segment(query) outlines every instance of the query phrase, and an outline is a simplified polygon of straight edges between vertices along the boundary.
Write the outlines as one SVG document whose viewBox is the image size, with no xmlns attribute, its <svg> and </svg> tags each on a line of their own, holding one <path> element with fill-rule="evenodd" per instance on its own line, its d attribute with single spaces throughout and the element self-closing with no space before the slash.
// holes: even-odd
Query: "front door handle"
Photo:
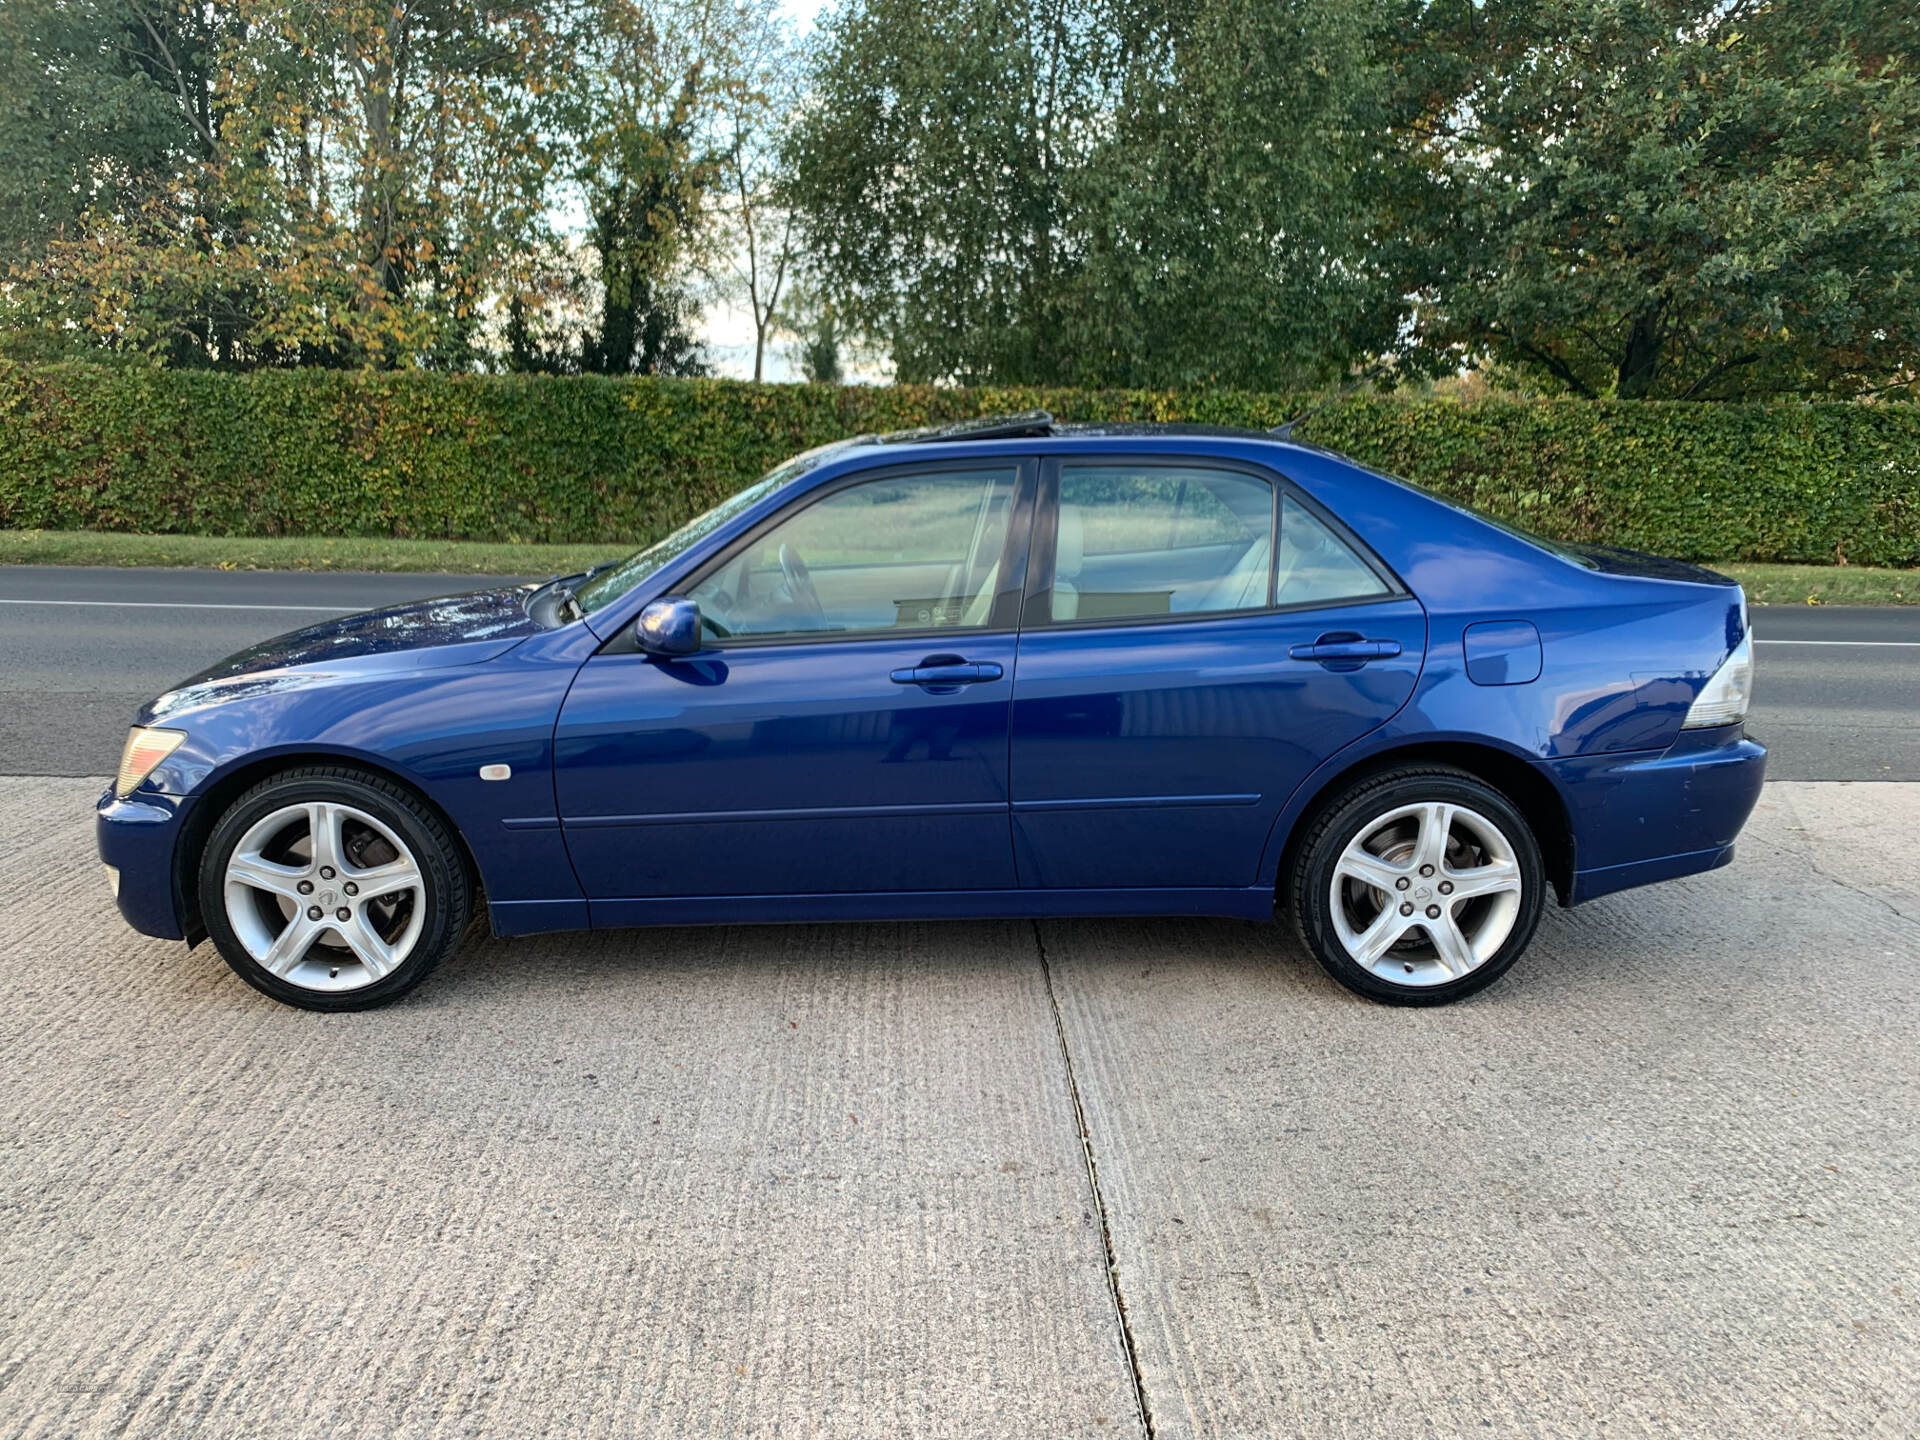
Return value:
<svg viewBox="0 0 1920 1440">
<path fill-rule="evenodd" d="M 994 662 L 970 662 L 961 657 L 940 655 L 927 657 L 917 666 L 892 670 L 890 677 L 895 684 L 911 684 L 935 687 L 948 687 L 999 680 L 1004 675 L 1003 666 Z"/>
<path fill-rule="evenodd" d="M 1363 662 L 1374 659 L 1390 658 L 1402 654 L 1402 647 L 1397 641 L 1363 638 L 1355 635 L 1329 634 L 1321 637 L 1312 644 L 1295 645 L 1288 650 L 1290 657 L 1297 660 Z"/>
</svg>

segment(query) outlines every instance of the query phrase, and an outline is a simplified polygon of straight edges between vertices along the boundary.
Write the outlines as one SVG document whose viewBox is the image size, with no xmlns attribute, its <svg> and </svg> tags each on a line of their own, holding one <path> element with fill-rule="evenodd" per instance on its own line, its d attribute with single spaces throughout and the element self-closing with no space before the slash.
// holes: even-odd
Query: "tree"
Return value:
<svg viewBox="0 0 1920 1440">
<path fill-rule="evenodd" d="M 796 284 L 791 291 L 789 302 L 777 321 L 779 329 L 793 339 L 790 353 L 793 363 L 807 382 L 817 384 L 840 384 L 845 382 L 848 341 L 834 304 L 811 287 Z"/>
<path fill-rule="evenodd" d="M 1066 369 L 1060 342 L 1062 272 L 1073 264 L 1059 249 L 1071 210 L 1063 182 L 1092 147 L 1093 57 L 1105 42 L 1077 0 L 969 0 L 929 7 L 912 0 L 856 0 L 826 21 L 811 69 L 811 92 L 784 148 L 791 194 L 824 283 L 851 325 L 888 343 L 900 379 L 1017 380 L 1058 379 Z"/>
<path fill-rule="evenodd" d="M 1271 387 L 1341 370 L 1356 356 L 1394 344 L 1399 297 L 1372 255 L 1367 170 L 1384 93 L 1367 50 L 1369 0 L 967 0 L 942 8 L 898 0 L 861 0 L 834 16 L 812 73 L 814 87 L 787 148 L 792 193 L 826 283 L 855 327 L 888 338 L 901 378 L 1169 385 L 1208 382 Z"/>
<path fill-rule="evenodd" d="M 0 9 L 0 245 L 8 259 L 41 255 L 48 240 L 67 234 L 90 206 L 119 204 L 133 189 L 166 172 L 175 155 L 191 152 L 194 134 L 158 73 L 164 48 L 145 32 L 141 14 L 114 0 L 12 0 Z"/>
<path fill-rule="evenodd" d="M 568 126 L 576 141 L 575 184 L 585 203 L 597 294 L 596 315 L 580 335 L 579 366 L 595 373 L 704 374 L 692 327 L 698 310 L 686 281 L 711 222 L 712 193 L 719 179 L 710 123 L 717 90 L 729 67 L 715 51 L 728 33 L 725 0 L 588 0 L 573 27 Z"/>
<path fill-rule="evenodd" d="M 711 166 L 694 153 L 692 104 L 697 88 L 697 69 L 688 76 L 676 105 L 661 124 L 621 123 L 610 137 L 605 173 L 594 177 L 590 240 L 597 258 L 601 303 L 598 324 L 583 337 L 582 368 L 597 373 L 698 374 L 704 371 L 690 329 L 694 305 L 676 275 L 689 234 L 702 222 L 701 212 L 711 181 Z"/>
<path fill-rule="evenodd" d="M 1107 7 L 1115 37 L 1097 142 L 1074 180 L 1071 231 L 1084 231 L 1083 254 L 1065 309 L 1072 344 L 1067 375 L 1085 383 L 1160 386 L 1222 382 L 1251 388 L 1287 388 L 1331 377 L 1395 349 L 1402 299 L 1375 243 L 1378 153 L 1388 145 L 1385 79 L 1372 53 L 1372 0 L 1137 0 Z"/>
<path fill-rule="evenodd" d="M 757 0 L 745 0 L 734 11 L 735 72 L 722 91 L 719 127 L 723 197 L 720 202 L 724 257 L 718 280 L 722 291 L 745 302 L 755 333 L 753 381 L 763 380 L 765 355 L 799 251 L 796 219 L 783 194 L 779 152 L 780 130 L 799 103 L 799 48 L 787 24 L 776 9 Z"/>
<path fill-rule="evenodd" d="M 61 307 L 47 303 L 40 272 L 51 251 L 70 245 L 88 232 L 88 216 L 137 213 L 170 189 L 177 174 L 206 160 L 211 53 L 218 39 L 218 19 L 208 10 L 185 6 L 150 11 L 132 0 L 16 0 L 0 8 L 0 275 L 11 274 L 0 309 L 8 349 L 55 354 L 76 343 Z"/>
<path fill-rule="evenodd" d="M 1915 380 L 1920 336 L 1920 93 L 1913 71 L 1920 11 L 1867 0 L 1444 0 L 1404 7 L 1409 65 L 1418 93 L 1405 133 L 1430 182 L 1407 222 L 1424 264 L 1421 334 L 1432 349 L 1514 363 L 1578 396 L 1721 398 L 1781 392 L 1868 391 Z"/>
<path fill-rule="evenodd" d="M 475 354 L 483 300 L 501 259 L 540 234 L 548 160 L 542 144 L 553 33 L 539 6 L 496 7 L 479 0 L 237 0 L 225 4 L 126 0 L 121 12 L 152 93 L 167 96 L 180 135 L 150 179 L 93 193 L 27 262 L 13 290 L 13 323 L 37 323 L 180 363 L 468 364 Z M 90 138 L 86 170 L 105 163 Z M 61 73 L 60 94 L 79 83 Z"/>
</svg>

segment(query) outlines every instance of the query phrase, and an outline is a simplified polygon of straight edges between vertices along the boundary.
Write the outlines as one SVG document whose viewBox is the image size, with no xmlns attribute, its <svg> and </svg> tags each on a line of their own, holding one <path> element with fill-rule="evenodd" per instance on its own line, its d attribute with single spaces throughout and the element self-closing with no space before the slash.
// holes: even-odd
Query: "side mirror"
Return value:
<svg viewBox="0 0 1920 1440">
<path fill-rule="evenodd" d="M 637 638 L 640 649 L 647 654 L 669 657 L 693 654 L 702 649 L 700 612 L 697 603 L 686 598 L 668 597 L 652 601 L 643 608 L 637 622 Z"/>
</svg>

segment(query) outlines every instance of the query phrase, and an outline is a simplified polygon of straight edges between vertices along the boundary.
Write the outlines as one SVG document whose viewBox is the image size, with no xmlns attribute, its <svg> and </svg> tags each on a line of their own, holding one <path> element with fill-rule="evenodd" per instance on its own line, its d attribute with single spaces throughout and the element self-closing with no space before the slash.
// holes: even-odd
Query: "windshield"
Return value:
<svg viewBox="0 0 1920 1440">
<path fill-rule="evenodd" d="M 811 450 L 786 461 L 761 479 L 658 541 L 597 574 L 578 587 L 574 595 L 582 614 L 591 614 L 620 598 L 708 535 L 782 485 L 817 466 L 830 453 L 850 443 L 843 441 Z"/>
</svg>

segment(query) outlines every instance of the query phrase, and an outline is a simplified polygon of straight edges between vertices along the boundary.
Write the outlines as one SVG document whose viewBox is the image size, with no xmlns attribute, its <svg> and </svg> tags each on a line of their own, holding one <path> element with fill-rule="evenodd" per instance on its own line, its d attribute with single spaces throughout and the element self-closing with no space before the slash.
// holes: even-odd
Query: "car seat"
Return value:
<svg viewBox="0 0 1920 1440">
<path fill-rule="evenodd" d="M 1081 506 L 1063 503 L 1058 508 L 1057 536 L 1053 584 L 1051 618 L 1056 621 L 1077 619 L 1079 607 L 1079 591 L 1077 585 L 1084 561 L 1084 519 Z"/>
</svg>

